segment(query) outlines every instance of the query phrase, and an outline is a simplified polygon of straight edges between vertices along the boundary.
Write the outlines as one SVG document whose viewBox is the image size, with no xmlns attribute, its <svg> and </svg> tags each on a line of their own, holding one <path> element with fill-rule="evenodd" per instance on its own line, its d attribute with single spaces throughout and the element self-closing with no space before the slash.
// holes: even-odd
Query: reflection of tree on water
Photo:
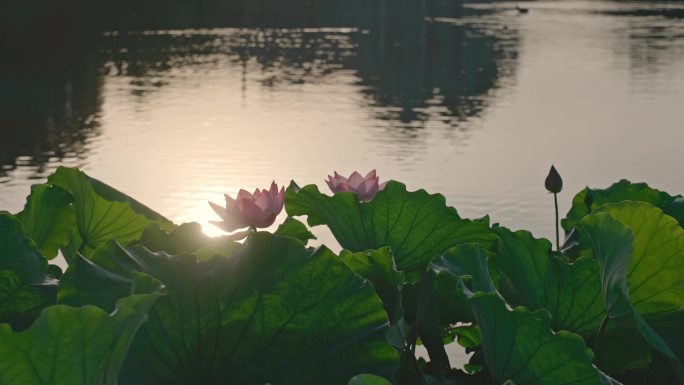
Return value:
<svg viewBox="0 0 684 385">
<path fill-rule="evenodd" d="M 113 29 L 97 40 L 94 58 L 89 48 L 77 52 L 75 62 L 89 63 L 80 67 L 71 65 L 61 72 L 33 82 L 30 71 L 21 75 L 14 88 L 26 94 L 16 100 L 7 92 L 0 101 L 3 138 L 1 164 L 12 164 L 17 156 L 32 155 L 37 163 L 45 163 L 49 158 L 82 152 L 84 139 L 96 133 L 102 79 L 100 75 L 127 77 L 134 95 L 140 99 L 172 82 L 175 76 L 192 75 L 192 71 L 231 66 L 240 68 L 261 86 L 271 88 L 330 81 L 331 76 L 341 72 L 356 74 L 360 86 L 377 118 L 388 123 L 389 131 L 377 134 L 403 137 L 414 141 L 421 136 L 427 121 L 439 121 L 448 127 L 459 127 L 461 121 L 481 113 L 488 103 L 487 93 L 497 86 L 501 66 L 496 34 L 467 35 L 473 33 L 466 27 L 428 21 L 435 16 L 457 17 L 461 10 L 455 1 L 439 0 L 264 0 L 183 2 L 178 0 L 165 0 L 165 7 L 154 7 L 155 0 L 148 0 L 131 5 L 136 17 L 126 17 L 125 12 L 118 9 L 106 23 Z M 167 31 L 173 27 L 241 26 L 250 28 L 238 29 Z M 130 28 L 148 31 L 127 32 Z M 21 134 L 15 131 L 22 126 Z"/>
<path fill-rule="evenodd" d="M 102 79 L 97 65 L 90 60 L 82 60 L 84 62 L 38 68 L 20 69 L 12 68 L 7 64 L 0 73 L 0 167 L 0 177 L 20 165 L 30 170 L 38 177 L 50 172 L 44 169 L 47 163 L 58 161 L 64 157 L 79 158 L 85 155 L 85 143 L 88 138 L 98 135 L 98 117 L 101 106 L 100 96 Z"/>
<path fill-rule="evenodd" d="M 509 74 L 514 68 L 501 70 L 504 65 L 510 66 L 511 61 L 501 62 L 506 57 L 515 56 L 516 44 L 508 44 L 503 48 L 499 43 L 501 30 L 483 33 L 469 26 L 456 25 L 434 20 L 428 7 L 403 7 L 394 9 L 386 9 L 381 21 L 372 27 L 370 34 L 361 36 L 359 47 L 360 64 L 359 69 L 365 92 L 376 106 L 393 108 L 377 108 L 377 117 L 390 123 L 383 135 L 397 133 L 410 139 L 419 135 L 416 130 L 424 129 L 428 122 L 440 122 L 444 126 L 467 130 L 463 122 L 481 113 L 490 101 L 489 91 L 497 87 L 502 72 Z M 457 17 L 462 15 L 463 11 L 456 7 L 444 16 Z M 504 31 L 508 35 L 515 35 L 515 31 Z"/>
<path fill-rule="evenodd" d="M 435 12 L 449 12 L 446 16 L 458 16 L 460 9 L 453 2 L 437 1 L 389 0 L 366 3 L 361 15 L 355 17 L 348 12 L 337 18 L 331 16 L 333 8 L 311 7 L 311 25 L 345 25 L 343 21 L 354 20 L 361 23 L 348 31 L 338 29 L 274 28 L 212 30 L 182 34 L 120 34 L 112 36 L 105 48 L 109 63 L 126 75 L 142 78 L 164 78 L 165 70 L 206 65 L 223 65 L 226 60 L 245 67 L 247 71 L 262 73 L 259 80 L 262 85 L 272 87 L 294 84 L 323 82 L 330 75 L 340 71 L 354 71 L 360 78 L 359 82 L 372 105 L 389 108 L 378 118 L 391 120 L 408 127 L 422 126 L 421 122 L 434 118 L 423 111 L 436 104 L 442 112 L 440 119 L 454 126 L 467 117 L 479 114 L 487 104 L 485 95 L 497 85 L 501 66 L 500 57 L 512 54 L 501 52 L 496 34 L 477 34 L 465 27 L 430 21 Z M 240 9 L 245 18 L 236 24 L 251 25 L 260 11 L 264 20 L 270 20 L 278 6 L 258 9 L 258 2 L 252 2 Z M 282 26 L 295 22 L 285 14 L 276 24 Z M 505 31 L 509 36 L 515 32 Z"/>
<path fill-rule="evenodd" d="M 161 88 L 179 74 L 192 75 L 193 71 L 200 71 L 228 66 L 249 67 L 245 70 L 252 73 L 264 87 L 277 87 L 295 84 L 324 82 L 328 77 L 341 69 L 354 69 L 356 44 L 352 33 L 337 29 L 326 30 L 316 29 L 312 31 L 303 29 L 241 29 L 230 28 L 210 31 L 189 31 L 177 34 L 157 33 L 114 36 L 103 43 L 102 50 L 105 72 L 111 75 L 130 77 L 133 86 L 154 84 Z"/>
<path fill-rule="evenodd" d="M 626 47 L 629 53 L 631 71 L 638 76 L 647 77 L 655 76 L 662 70 L 668 70 L 679 73 L 684 64 L 684 45 L 681 38 L 684 34 L 684 7 L 678 13 L 663 11 L 658 17 L 651 12 L 646 18 L 632 18 L 627 24 L 628 34 L 626 39 L 619 39 Z M 679 22 L 672 22 L 676 18 Z M 621 45 L 619 49 L 626 49 Z"/>
</svg>

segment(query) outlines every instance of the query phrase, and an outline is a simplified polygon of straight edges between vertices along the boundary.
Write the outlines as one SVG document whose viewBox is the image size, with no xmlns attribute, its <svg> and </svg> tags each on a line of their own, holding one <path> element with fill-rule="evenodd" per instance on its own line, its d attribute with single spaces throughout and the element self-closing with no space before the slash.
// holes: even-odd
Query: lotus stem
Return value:
<svg viewBox="0 0 684 385">
<path fill-rule="evenodd" d="M 545 186 L 546 190 L 554 194 L 555 214 L 556 241 L 556 248 L 558 252 L 560 252 L 559 231 L 559 222 L 558 211 L 557 194 L 562 191 L 563 183 L 562 179 L 560 175 L 553 165 L 552 165 L 547 176 L 545 180 Z"/>
<path fill-rule="evenodd" d="M 560 252 L 559 239 L 559 219 L 558 208 L 557 193 L 554 193 L 555 215 L 555 221 L 556 241 L 556 249 L 559 253 Z"/>
<path fill-rule="evenodd" d="M 253 225 L 250 225 L 247 230 L 246 232 L 247 234 L 245 239 L 245 243 L 248 242 L 257 231 L 257 227 Z"/>
</svg>

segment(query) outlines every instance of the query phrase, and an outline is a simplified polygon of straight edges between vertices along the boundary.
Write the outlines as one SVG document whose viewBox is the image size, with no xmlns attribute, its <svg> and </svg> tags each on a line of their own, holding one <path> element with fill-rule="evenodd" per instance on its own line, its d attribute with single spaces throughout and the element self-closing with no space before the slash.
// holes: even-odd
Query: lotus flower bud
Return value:
<svg viewBox="0 0 684 385">
<path fill-rule="evenodd" d="M 355 171 L 347 178 L 338 174 L 337 172 L 334 172 L 334 176 L 328 176 L 328 180 L 326 182 L 333 193 L 344 192 L 351 192 L 355 193 L 360 201 L 368 201 L 372 200 L 376 193 L 384 188 L 387 182 L 379 184 L 379 177 L 376 176 L 376 171 L 374 168 L 364 177 L 356 171 Z"/>
<path fill-rule="evenodd" d="M 226 207 L 223 207 L 210 201 L 209 203 L 213 210 L 221 217 L 222 221 L 212 221 L 211 223 L 228 232 L 247 227 L 264 228 L 273 224 L 277 215 L 282 211 L 284 203 L 284 188 L 279 189 L 276 183 L 272 182 L 270 189 L 259 190 L 258 188 L 251 194 L 246 191 L 241 189 L 235 199 L 225 194 Z"/>
<path fill-rule="evenodd" d="M 545 181 L 545 186 L 548 191 L 552 193 L 557 193 L 562 192 L 563 182 L 561 177 L 553 165 L 552 165 L 548 175 Z"/>
</svg>

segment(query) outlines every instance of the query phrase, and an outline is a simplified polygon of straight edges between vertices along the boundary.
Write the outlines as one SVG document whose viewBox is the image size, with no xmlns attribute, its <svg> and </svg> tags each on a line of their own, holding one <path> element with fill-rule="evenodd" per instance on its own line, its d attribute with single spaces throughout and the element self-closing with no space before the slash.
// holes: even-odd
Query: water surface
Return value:
<svg viewBox="0 0 684 385">
<path fill-rule="evenodd" d="M 604 187 L 622 178 L 645 182 L 673 193 L 684 193 L 684 176 L 678 168 L 684 135 L 684 3 L 581 1 L 524 3 L 531 11 L 523 16 L 514 10 L 516 3 L 468 4 L 454 13 L 437 17 L 401 7 L 364 15 L 364 22 L 329 26 L 235 26 L 183 29 L 151 29 L 135 32 L 110 31 L 97 38 L 96 47 L 64 59 L 66 63 L 44 63 L 36 69 L 7 66 L 0 74 L 0 208 L 14 212 L 21 209 L 31 184 L 40 182 L 59 165 L 75 166 L 125 192 L 177 222 L 198 221 L 214 234 L 207 220 L 214 219 L 207 200 L 222 201 L 222 194 L 296 180 L 298 184 L 318 183 L 324 191 L 324 177 L 336 170 L 342 173 L 377 168 L 381 178 L 402 180 L 412 189 L 423 188 L 442 195 L 466 217 L 490 215 L 494 222 L 551 238 L 553 231 L 553 201 L 542 186 L 549 166 L 554 163 L 566 182 L 559 204 L 566 213 L 573 194 L 586 185 Z"/>
</svg>

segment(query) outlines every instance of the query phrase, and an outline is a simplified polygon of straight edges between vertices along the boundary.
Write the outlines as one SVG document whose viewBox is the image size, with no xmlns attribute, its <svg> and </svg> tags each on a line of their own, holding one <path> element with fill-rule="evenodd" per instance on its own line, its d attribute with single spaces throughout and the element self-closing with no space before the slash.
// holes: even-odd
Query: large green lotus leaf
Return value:
<svg viewBox="0 0 684 385">
<path fill-rule="evenodd" d="M 147 227 L 139 240 L 132 243 L 132 245 L 141 245 L 152 251 L 161 251 L 171 254 L 177 254 L 190 253 L 196 256 L 200 260 L 208 260 L 217 255 L 224 256 L 230 256 L 238 249 L 242 247 L 242 244 L 235 241 L 231 235 L 215 237 L 209 237 L 204 233 L 200 224 L 195 222 L 181 224 L 169 231 L 163 229 L 155 224 Z"/>
<path fill-rule="evenodd" d="M 671 216 L 677 220 L 680 225 L 684 227 L 684 197 L 680 195 L 673 197 L 673 200 L 664 208 L 662 208 L 665 213 Z"/>
<path fill-rule="evenodd" d="M 47 260 L 41 255 L 34 242 L 25 236 L 22 225 L 17 218 L 6 212 L 0 212 L 0 269 L 13 271 L 27 283 L 39 283 L 43 281 L 47 265 Z"/>
<path fill-rule="evenodd" d="M 71 235 L 68 244 L 60 248 L 60 252 L 67 262 L 68 262 L 76 258 L 80 255 L 84 255 L 87 256 L 91 254 L 94 249 L 88 247 L 86 243 L 84 243 L 78 231 L 71 232 Z"/>
<path fill-rule="evenodd" d="M 573 199 L 571 208 L 561 223 L 566 233 L 570 232 L 581 219 L 599 207 L 607 203 L 616 203 L 624 201 L 637 201 L 646 202 L 665 211 L 669 215 L 673 216 L 678 220 L 680 224 L 684 224 L 684 201 L 680 195 L 674 197 L 667 193 L 650 187 L 644 183 L 633 183 L 624 179 L 616 183 L 605 189 L 592 189 L 587 187 L 577 194 Z"/>
<path fill-rule="evenodd" d="M 37 244 L 42 255 L 49 259 L 56 257 L 59 249 L 68 244 L 72 233 L 76 230 L 74 211 L 71 205 L 71 195 L 66 191 L 58 187 L 46 185 L 33 185 L 23 211 L 16 215 L 23 226 L 25 234 Z"/>
<path fill-rule="evenodd" d="M 429 268 L 435 275 L 433 286 L 438 300 L 440 323 L 445 328 L 458 323 L 474 322 L 472 310 L 463 291 L 464 284 L 472 290 L 494 291 L 487 267 L 479 264 L 487 264 L 489 253 L 476 244 L 464 244 L 452 248 L 430 262 Z"/>
<path fill-rule="evenodd" d="M 547 310 L 529 311 L 523 307 L 512 309 L 508 308 L 502 298 L 495 292 L 480 292 L 472 294 L 470 300 L 480 329 L 482 345 L 488 370 L 496 384 L 503 384 L 509 381 L 518 384 L 554 385 L 559 384 L 614 384 L 618 383 L 601 372 L 592 364 L 593 354 L 579 335 L 565 331 L 553 332 L 551 328 L 551 316 Z"/>
<path fill-rule="evenodd" d="M 665 339 L 678 357 L 684 357 L 684 333 L 682 333 L 682 325 L 684 325 L 684 312 L 677 312 L 646 317 L 647 322 L 652 326 L 655 331 Z"/>
<path fill-rule="evenodd" d="M 60 281 L 58 293 L 58 303 L 72 306 L 95 305 L 108 312 L 114 311 L 117 301 L 122 298 L 137 294 L 145 294 L 164 291 L 160 281 L 144 273 L 134 272 L 125 276 L 107 270 L 79 255 L 70 264 Z M 100 247 L 104 249 L 110 247 L 106 244 Z"/>
<path fill-rule="evenodd" d="M 48 306 L 55 304 L 58 281 L 48 277 L 42 282 L 38 284 L 25 284 L 22 280 L 16 273 L 5 270 L 0 270 L 0 298 L 3 302 L 0 306 L 0 323 L 9 323 L 14 330 L 22 330 L 31 325 L 42 309 Z"/>
<path fill-rule="evenodd" d="M 394 260 L 389 247 L 385 247 L 378 250 L 370 250 L 354 253 L 343 249 L 339 256 L 345 264 L 353 271 L 371 282 L 376 292 L 382 301 L 389 318 L 391 326 L 386 335 L 389 343 L 400 353 L 406 348 L 407 325 L 405 319 L 402 290 L 404 286 L 404 273 L 397 270 Z"/>
<path fill-rule="evenodd" d="M 450 275 L 460 280 L 462 289 L 471 304 L 480 333 L 480 339 L 488 371 L 495 384 L 515 383 L 532 384 L 609 384 L 616 383 L 592 365 L 593 354 L 584 344 L 583 338 L 576 334 L 565 331 L 553 332 L 551 328 L 551 315 L 546 309 L 531 312 L 521 306 L 511 310 L 492 284 L 488 270 L 486 252 L 475 247 L 466 245 L 459 250 L 452 250 L 430 265 L 430 269 L 441 275 Z"/>
<path fill-rule="evenodd" d="M 389 247 L 385 247 L 378 250 L 371 250 L 355 253 L 345 250 L 340 253 L 340 257 L 345 264 L 353 271 L 372 283 L 376 292 L 381 299 L 390 319 L 393 324 L 399 321 L 403 316 L 402 293 L 402 289 L 404 281 L 404 273 L 397 271 L 395 263 Z"/>
<path fill-rule="evenodd" d="M 356 252 L 390 246 L 399 270 L 417 270 L 424 266 L 433 258 L 453 246 L 466 243 L 478 243 L 488 247 L 496 238 L 490 231 L 488 218 L 473 221 L 460 218 L 456 210 L 446 205 L 444 196 L 438 194 L 430 195 L 424 190 L 408 192 L 404 184 L 391 180 L 370 202 L 359 202 L 355 194 L 343 192 L 330 196 L 322 194 L 315 185 L 309 185 L 299 189 L 293 182 L 286 192 L 285 207 L 289 215 L 306 215 L 309 226 L 326 224 L 343 248 Z"/>
<path fill-rule="evenodd" d="M 467 301 L 466 297 L 462 293 L 460 280 L 454 278 L 446 275 L 440 275 L 434 279 L 433 285 L 438 303 L 440 323 L 443 327 L 448 327 L 453 324 L 473 322 L 474 320 L 470 306 Z"/>
<path fill-rule="evenodd" d="M 362 374 L 353 377 L 348 383 L 347 385 L 391 385 L 393 384 L 384 378 L 375 375 L 367 374 Z"/>
<path fill-rule="evenodd" d="M 494 290 L 487 268 L 487 252 L 476 244 L 466 244 L 453 247 L 440 256 L 434 259 L 428 266 L 427 272 L 422 275 L 417 303 L 417 315 L 416 325 L 420 336 L 430 355 L 432 361 L 449 363 L 443 345 L 446 337 L 443 331 L 458 322 L 473 321 L 471 308 L 464 294 L 465 290 Z M 442 316 L 442 312 L 452 313 L 454 309 L 462 309 L 463 314 Z"/>
<path fill-rule="evenodd" d="M 591 249 L 601 265 L 602 289 L 607 315 L 618 327 L 638 332 L 650 346 L 671 359 L 676 359 L 676 355 L 664 340 L 651 328 L 638 311 L 634 309 L 630 298 L 627 274 L 632 253 L 633 236 L 629 228 L 616 220 L 606 213 L 597 213 L 585 217 L 577 224 L 576 228 L 579 232 L 580 244 Z M 627 364 L 622 357 L 618 362 L 610 363 L 611 367 L 619 367 Z M 633 337 L 623 341 L 626 346 L 632 344 Z M 614 357 L 607 357 L 601 355 L 602 361 L 609 361 Z"/>
<path fill-rule="evenodd" d="M 129 204 L 133 211 L 144 216 L 151 221 L 159 225 L 163 229 L 167 231 L 173 230 L 176 226 L 172 221 L 133 198 L 99 180 L 84 174 L 85 176 L 92 186 L 95 193 L 101 197 L 109 201 L 124 202 Z"/>
<path fill-rule="evenodd" d="M 134 341 L 123 369 L 121 382 L 129 385 L 174 384 L 197 383 L 206 385 L 231 383 L 240 384 L 346 384 L 350 377 L 363 372 L 391 376 L 397 362 L 397 355 L 384 339 L 389 325 L 386 314 L 371 285 L 347 268 L 337 256 L 325 248 L 309 249 L 296 239 L 257 233 L 251 236 L 244 248 L 229 258 L 219 256 L 203 262 L 188 254 L 176 256 L 153 252 L 141 247 L 125 249 L 115 243 L 109 243 L 97 249 L 90 260 L 106 269 L 122 275 L 135 271 L 145 272 L 165 283 L 168 294 L 151 309 L 150 318 Z"/>
<path fill-rule="evenodd" d="M 651 346 L 634 326 L 634 324 L 629 325 L 625 323 L 619 327 L 609 320 L 598 342 L 596 336 L 590 339 L 586 339 L 588 346 L 591 346 L 595 355 L 594 364 L 604 372 L 615 376 L 619 379 L 625 377 L 630 378 L 636 371 L 640 371 L 650 367 L 654 364 L 654 357 L 660 357 L 660 355 L 653 351 Z M 672 373 L 671 368 L 667 367 L 667 372 Z"/>
<path fill-rule="evenodd" d="M 164 251 L 170 254 L 192 253 L 210 242 L 211 238 L 204 234 L 201 224 L 194 222 L 184 223 L 168 231 L 158 226 L 154 225 L 149 226 L 145 229 L 140 238 L 135 244 L 140 244 L 153 251 Z"/>
<path fill-rule="evenodd" d="M 78 232 L 82 244 L 76 247 L 82 249 L 86 246 L 93 249 L 108 240 L 115 239 L 122 243 L 126 244 L 140 238 L 145 228 L 154 221 L 134 210 L 128 201 L 119 201 L 106 198 L 98 194 L 92 184 L 92 180 L 79 170 L 70 168 L 59 167 L 55 173 L 48 177 L 48 183 L 66 190 L 72 195 L 75 209 Z"/>
<path fill-rule="evenodd" d="M 433 260 L 429 265 L 429 269 L 435 273 L 437 279 L 444 278 L 458 279 L 460 287 L 472 291 L 480 291 L 489 292 L 496 291 L 489 273 L 488 264 L 489 252 L 476 244 L 464 244 L 452 248 Z"/>
<path fill-rule="evenodd" d="M 684 325 L 684 312 L 679 312 L 675 313 L 670 313 L 645 317 L 648 323 L 669 345 L 678 357 L 684 357 L 684 333 L 682 333 L 682 325 Z M 662 368 L 658 368 L 659 360 L 660 357 L 656 356 L 650 368 L 654 368 L 655 373 L 649 374 L 649 382 L 655 384 L 672 384 L 678 381 L 681 383 L 681 377 L 677 379 L 673 378 L 673 374 L 677 374 L 668 369 L 672 366 L 670 362 L 665 362 Z M 659 377 L 657 380 L 655 377 Z"/>
<path fill-rule="evenodd" d="M 499 273 L 499 285 L 501 292 L 508 303 L 517 306 L 524 306 L 531 310 L 546 309 L 552 314 L 551 325 L 554 330 L 566 330 L 585 335 L 597 330 L 605 314 L 605 309 L 601 293 L 601 278 L 599 265 L 592 257 L 581 257 L 571 263 L 552 254 L 549 240 L 534 238 L 530 232 L 524 231 L 513 232 L 503 227 L 494 229 L 500 239 L 496 247 L 496 253 L 492 260 L 492 265 Z"/>
<path fill-rule="evenodd" d="M 222 236 L 220 237 L 213 237 L 204 245 L 192 253 L 194 255 L 201 261 L 207 261 L 216 256 L 229 257 L 233 255 L 236 252 L 245 246 L 241 243 L 234 241 L 231 236 Z"/>
<path fill-rule="evenodd" d="M 301 240 L 305 245 L 310 240 L 317 239 L 308 229 L 305 224 L 291 217 L 287 217 L 285 221 L 278 227 L 274 234 L 281 236 L 286 236 L 295 238 Z"/>
<path fill-rule="evenodd" d="M 22 329 L 28 326 L 44 307 L 55 303 L 57 283 L 46 276 L 47 268 L 47 260 L 40 254 L 35 243 L 24 235 L 21 223 L 13 216 L 5 212 L 0 212 L 0 323 L 8 322 L 16 329 Z"/>
<path fill-rule="evenodd" d="M 157 294 L 146 294 L 124 298 L 119 301 L 115 312 L 108 314 L 98 307 L 88 306 L 77 308 L 61 305 L 52 306 L 45 309 L 30 328 L 20 332 L 13 332 L 7 324 L 0 324 L 0 384 L 19 385 L 117 385 L 118 373 L 130 344 L 140 326 L 146 318 L 147 311 L 158 296 Z"/>
<path fill-rule="evenodd" d="M 616 204 L 607 204 L 594 211 L 606 213 L 629 228 L 633 232 L 632 252 L 627 274 L 629 282 L 629 293 L 633 306 L 644 316 L 678 312 L 684 310 L 684 231 L 675 219 L 667 215 L 661 210 L 645 202 L 624 202 Z"/>
</svg>

